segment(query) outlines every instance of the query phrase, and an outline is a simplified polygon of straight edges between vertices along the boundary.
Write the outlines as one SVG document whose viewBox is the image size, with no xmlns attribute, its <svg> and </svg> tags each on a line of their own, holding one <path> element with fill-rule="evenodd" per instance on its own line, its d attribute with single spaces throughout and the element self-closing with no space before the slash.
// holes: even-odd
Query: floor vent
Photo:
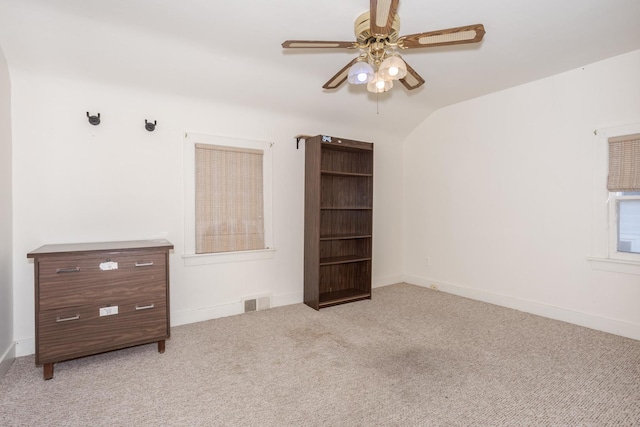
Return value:
<svg viewBox="0 0 640 427">
<path fill-rule="evenodd" d="M 246 299 L 248 300 L 244 300 L 244 311 L 245 313 L 248 312 L 256 311 L 257 309 L 257 303 L 256 299 Z"/>
<path fill-rule="evenodd" d="M 271 296 L 262 296 L 260 297 L 253 297 L 243 298 L 244 306 L 244 313 L 255 311 L 265 310 L 271 308 Z"/>
</svg>

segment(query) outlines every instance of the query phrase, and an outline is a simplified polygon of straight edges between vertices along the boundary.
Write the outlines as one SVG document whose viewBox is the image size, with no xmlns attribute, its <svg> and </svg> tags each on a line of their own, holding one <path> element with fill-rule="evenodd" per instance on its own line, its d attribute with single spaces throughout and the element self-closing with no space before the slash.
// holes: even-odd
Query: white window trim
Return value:
<svg viewBox="0 0 640 427">
<path fill-rule="evenodd" d="M 609 199 L 609 250 L 610 258 L 623 261 L 640 262 L 640 254 L 637 253 L 621 252 L 617 251 L 618 245 L 618 239 L 617 230 L 618 216 L 617 201 L 622 200 L 637 200 L 639 196 L 611 196 Z"/>
<path fill-rule="evenodd" d="M 212 264 L 245 261 L 253 261 L 273 258 L 275 251 L 273 241 L 272 212 L 272 151 L 273 143 L 262 141 L 248 140 L 229 137 L 186 132 L 184 137 L 183 152 L 184 184 L 184 204 L 185 226 L 184 249 L 183 258 L 185 266 Z M 265 249 L 245 251 L 204 254 L 196 254 L 195 231 L 195 149 L 196 143 L 226 146 L 241 148 L 257 149 L 263 151 L 263 181 Z"/>
<path fill-rule="evenodd" d="M 611 197 L 606 187 L 608 171 L 608 139 L 613 137 L 640 133 L 640 123 L 631 124 L 597 129 L 594 133 L 593 160 L 593 198 L 592 221 L 592 255 L 587 258 L 590 262 L 593 269 L 628 274 L 640 275 L 640 254 L 635 254 L 617 251 L 616 197 Z"/>
</svg>

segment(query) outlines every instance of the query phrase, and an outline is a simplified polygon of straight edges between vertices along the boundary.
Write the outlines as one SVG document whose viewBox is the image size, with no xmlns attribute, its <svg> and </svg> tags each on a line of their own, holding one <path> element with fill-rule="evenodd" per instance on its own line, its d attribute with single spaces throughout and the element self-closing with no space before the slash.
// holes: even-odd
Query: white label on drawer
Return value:
<svg viewBox="0 0 640 427">
<path fill-rule="evenodd" d="M 99 309 L 100 314 L 101 318 L 103 316 L 107 316 L 114 315 L 118 314 L 118 306 L 107 306 L 109 307 L 104 307 Z"/>
<path fill-rule="evenodd" d="M 104 271 L 109 270 L 114 270 L 118 269 L 118 263 L 116 262 L 109 261 L 107 262 L 100 263 L 100 269 Z"/>
</svg>

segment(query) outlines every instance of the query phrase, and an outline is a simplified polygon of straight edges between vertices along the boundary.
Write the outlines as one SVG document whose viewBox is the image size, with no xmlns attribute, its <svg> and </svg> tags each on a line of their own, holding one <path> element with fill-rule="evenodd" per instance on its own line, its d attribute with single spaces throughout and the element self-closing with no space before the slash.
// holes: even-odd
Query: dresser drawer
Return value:
<svg viewBox="0 0 640 427">
<path fill-rule="evenodd" d="M 157 295 L 144 298 L 129 299 L 118 304 L 118 314 L 104 316 L 100 316 L 100 308 L 106 305 L 96 304 L 88 306 L 71 307 L 41 311 L 39 315 L 38 346 L 37 363 L 41 364 L 74 358 L 96 353 L 168 338 L 169 334 L 168 317 L 165 297 Z"/>
<path fill-rule="evenodd" d="M 47 287 L 40 292 L 39 311 L 90 305 L 117 305 L 119 301 L 129 300 L 137 298 L 142 300 L 150 298 L 156 299 L 161 298 L 166 300 L 167 294 L 166 282 L 160 279 L 146 280 L 136 280 L 132 279 L 124 283 L 112 283 L 90 282 L 81 287 L 53 286 Z"/>
<path fill-rule="evenodd" d="M 159 252 L 109 252 L 93 253 L 89 255 L 82 255 L 62 257 L 50 257 L 40 260 L 38 264 L 39 283 L 41 287 L 51 283 L 73 283 L 95 278 L 97 276 L 121 278 L 125 276 L 136 275 L 162 275 L 163 278 L 166 273 L 166 254 Z"/>
<path fill-rule="evenodd" d="M 166 259 L 164 253 L 132 253 L 122 254 L 107 253 L 103 254 L 60 259 L 44 259 L 38 264 L 39 282 L 39 308 L 43 310 L 73 306 L 78 306 L 94 302 L 107 303 L 115 298 L 124 299 L 156 292 L 159 286 L 166 290 Z M 117 268 L 107 269 L 115 267 L 117 262 Z"/>
</svg>

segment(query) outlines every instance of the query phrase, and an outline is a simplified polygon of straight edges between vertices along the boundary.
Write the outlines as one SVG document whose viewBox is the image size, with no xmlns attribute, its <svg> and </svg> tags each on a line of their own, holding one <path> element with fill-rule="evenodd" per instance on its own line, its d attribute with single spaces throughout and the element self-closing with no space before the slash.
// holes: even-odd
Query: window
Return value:
<svg viewBox="0 0 640 427">
<path fill-rule="evenodd" d="M 263 150 L 247 149 L 206 144 L 195 144 L 195 170 L 196 254 L 264 249 L 263 194 Z"/>
<path fill-rule="evenodd" d="M 610 208 L 610 222 L 609 226 L 610 244 L 610 257 L 619 259 L 640 260 L 640 134 L 624 135 L 608 137 L 608 146 L 609 150 L 607 188 L 610 192 L 609 202 Z"/>
<path fill-rule="evenodd" d="M 269 258 L 273 257 L 271 223 L 271 143 L 199 134 L 186 134 L 184 163 L 185 173 L 185 264 L 193 265 Z"/>
<path fill-rule="evenodd" d="M 591 262 L 592 268 L 602 270 L 629 274 L 640 275 L 640 123 L 599 129 L 595 131 L 593 166 L 593 202 L 592 255 L 588 258 Z"/>
</svg>

